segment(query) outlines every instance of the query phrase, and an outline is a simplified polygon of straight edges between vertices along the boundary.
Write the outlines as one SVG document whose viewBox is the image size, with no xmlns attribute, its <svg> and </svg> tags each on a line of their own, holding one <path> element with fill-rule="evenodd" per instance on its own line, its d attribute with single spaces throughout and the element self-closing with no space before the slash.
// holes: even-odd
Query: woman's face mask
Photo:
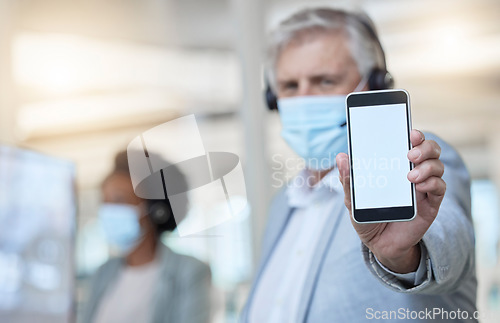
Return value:
<svg viewBox="0 0 500 323">
<path fill-rule="evenodd" d="M 128 204 L 105 203 L 100 206 L 98 214 L 99 223 L 104 232 L 106 238 L 109 244 L 116 249 L 120 254 L 124 255 L 130 252 L 139 244 L 143 237 L 143 233 L 141 229 L 139 221 L 140 217 L 140 211 L 138 207 L 134 205 Z"/>
</svg>

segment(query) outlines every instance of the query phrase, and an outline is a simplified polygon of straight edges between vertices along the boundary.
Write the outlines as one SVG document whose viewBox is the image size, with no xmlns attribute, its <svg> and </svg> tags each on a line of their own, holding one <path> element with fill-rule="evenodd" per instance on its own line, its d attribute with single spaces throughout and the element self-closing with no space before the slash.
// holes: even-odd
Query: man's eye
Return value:
<svg viewBox="0 0 500 323">
<path fill-rule="evenodd" d="M 322 85 L 328 86 L 335 85 L 335 81 L 332 79 L 322 79 L 321 82 Z"/>
<path fill-rule="evenodd" d="M 298 88 L 298 84 L 295 82 L 288 82 L 281 85 L 281 90 L 284 91 L 289 91 L 296 90 Z"/>
</svg>

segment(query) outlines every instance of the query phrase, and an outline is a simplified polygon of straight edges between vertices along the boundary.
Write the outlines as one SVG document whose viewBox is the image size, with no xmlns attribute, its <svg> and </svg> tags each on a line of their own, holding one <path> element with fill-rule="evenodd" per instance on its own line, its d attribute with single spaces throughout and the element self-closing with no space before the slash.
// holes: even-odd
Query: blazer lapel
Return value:
<svg viewBox="0 0 500 323">
<path fill-rule="evenodd" d="M 326 221 L 325 225 L 315 250 L 304 286 L 302 290 L 302 298 L 299 305 L 296 322 L 304 322 L 307 316 L 307 313 L 309 309 L 312 298 L 313 292 L 317 283 L 318 274 L 331 241 L 339 225 L 341 219 L 344 214 L 342 208 L 344 205 L 340 200 L 333 209 L 333 211 Z"/>
<path fill-rule="evenodd" d="M 267 261 L 275 247 L 287 224 L 294 209 L 289 206 L 286 193 L 282 191 L 271 208 L 269 212 L 270 215 L 269 222 L 266 227 L 267 232 L 265 233 L 261 249 L 262 253 L 259 259 L 262 259 L 259 270 L 260 272 L 266 266 Z"/>
<path fill-rule="evenodd" d="M 161 265 L 158 282 L 154 287 L 153 297 L 151 305 L 152 317 L 150 322 L 155 323 L 159 323 L 170 322 L 176 319 L 170 316 L 172 316 L 170 308 L 174 302 L 170 301 L 176 297 L 175 293 L 177 288 L 176 285 L 177 282 L 176 277 L 178 277 L 180 268 L 178 266 L 177 255 L 171 251 L 168 247 L 161 243 L 160 242 L 159 247 Z"/>
<path fill-rule="evenodd" d="M 267 225 L 261 250 L 260 263 L 252 284 L 252 287 L 245 306 L 242 312 L 242 317 L 244 322 L 248 322 L 248 312 L 250 308 L 255 291 L 263 271 L 266 266 L 273 251 L 281 235 L 286 227 L 288 221 L 294 209 L 289 206 L 287 199 L 286 190 L 282 190 L 276 197 L 272 207 L 270 208 L 269 213 L 270 217 Z"/>
</svg>

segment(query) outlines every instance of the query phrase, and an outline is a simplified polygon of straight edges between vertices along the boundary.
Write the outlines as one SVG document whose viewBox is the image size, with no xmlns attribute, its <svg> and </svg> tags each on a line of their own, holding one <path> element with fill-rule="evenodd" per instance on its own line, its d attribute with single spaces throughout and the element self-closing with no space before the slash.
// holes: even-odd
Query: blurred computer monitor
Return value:
<svg viewBox="0 0 500 323">
<path fill-rule="evenodd" d="M 73 322 L 74 297 L 73 260 L 75 218 L 76 213 L 74 185 L 74 166 L 68 162 L 26 150 L 0 145 L 0 322 L 19 323 L 46 323 Z"/>
</svg>

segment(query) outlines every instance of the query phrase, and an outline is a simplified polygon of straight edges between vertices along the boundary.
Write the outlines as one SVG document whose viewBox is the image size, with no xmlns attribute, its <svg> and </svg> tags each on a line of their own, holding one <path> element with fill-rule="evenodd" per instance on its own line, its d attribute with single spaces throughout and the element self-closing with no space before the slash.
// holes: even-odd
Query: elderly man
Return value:
<svg viewBox="0 0 500 323">
<path fill-rule="evenodd" d="M 387 321 L 410 319 L 421 321 L 450 321 L 477 322 L 474 236 L 470 210 L 470 180 L 463 162 L 453 149 L 437 137 L 415 130 L 411 132 L 412 148 L 407 158 L 416 165 L 407 178 L 416 185 L 418 214 L 414 220 L 407 222 L 357 224 L 350 216 L 349 169 L 345 120 L 345 95 L 353 91 L 386 88 L 392 86 L 386 68 L 384 54 L 371 20 L 366 15 L 325 8 L 302 10 L 281 23 L 271 35 L 269 46 L 269 76 L 270 88 L 267 94 L 268 104 L 278 108 L 283 127 L 282 136 L 294 151 L 304 160 L 306 167 L 273 201 L 263 242 L 262 260 L 243 314 L 243 321 L 252 323 L 277 322 L 360 322 L 373 319 Z M 299 121 L 294 114 L 306 110 Z"/>
</svg>

